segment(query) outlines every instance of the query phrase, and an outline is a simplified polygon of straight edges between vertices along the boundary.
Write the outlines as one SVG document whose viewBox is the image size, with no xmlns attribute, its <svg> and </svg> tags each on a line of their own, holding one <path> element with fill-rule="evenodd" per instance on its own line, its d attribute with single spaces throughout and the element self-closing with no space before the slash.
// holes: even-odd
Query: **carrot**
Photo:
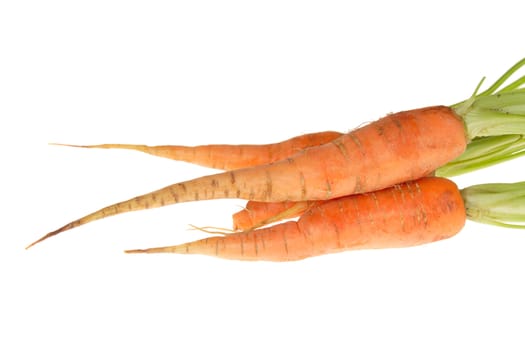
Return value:
<svg viewBox="0 0 525 350">
<path fill-rule="evenodd" d="M 175 246 L 126 251 L 130 253 L 151 253 L 166 252 L 186 254 L 202 254 L 237 260 L 261 260 L 280 261 L 297 260 L 324 254 L 360 249 L 406 247 L 428 243 L 451 237 L 460 231 L 466 220 L 466 212 L 460 192 L 454 183 L 444 178 L 424 178 L 419 180 L 398 185 L 375 192 L 344 197 L 324 202 L 306 211 L 297 222 L 291 221 L 266 228 L 218 237 L 212 237 Z"/>
<path fill-rule="evenodd" d="M 270 163 L 285 159 L 302 150 L 308 147 L 318 146 L 329 142 L 342 135 L 342 133 L 331 131 L 320 132 L 301 135 L 278 143 L 259 145 L 228 145 L 224 144 L 220 145 L 204 145 L 191 147 L 174 145 L 154 146 L 141 145 L 121 144 L 80 145 L 60 144 L 53 144 L 57 145 L 84 148 L 123 149 L 140 151 L 148 154 L 166 158 L 188 162 L 212 168 L 224 170 L 230 170 Z"/>
<path fill-rule="evenodd" d="M 488 184 L 472 186 L 460 191 L 454 183 L 448 179 L 436 177 L 427 177 L 414 181 L 408 182 L 374 192 L 349 196 L 316 203 L 305 212 L 297 222 L 292 221 L 261 229 L 251 230 L 219 237 L 213 237 L 173 246 L 130 250 L 126 253 L 168 253 L 208 255 L 228 259 L 243 260 L 292 261 L 325 254 L 361 249 L 394 248 L 416 246 L 450 238 L 457 234 L 465 226 L 466 219 L 499 226 L 524 229 L 525 225 L 512 222 L 525 222 L 525 182 L 510 184 Z"/>
<path fill-rule="evenodd" d="M 498 89 L 516 70 L 525 64 L 524 58 L 506 72 L 500 79 L 487 90 L 451 107 L 435 106 L 405 111 L 389 115 L 319 146 L 306 148 L 290 157 L 277 162 L 229 171 L 174 184 L 150 193 L 108 206 L 69 223 L 30 244 L 27 248 L 59 233 L 99 219 L 130 211 L 156 208 L 166 205 L 191 201 L 222 198 L 238 198 L 269 202 L 319 200 L 325 200 L 357 193 L 370 192 L 424 176 L 461 155 L 465 150 L 468 142 L 478 137 L 510 134 L 525 130 L 524 120 L 521 116 L 525 115 L 525 90 L 520 88 L 525 79 L 519 79 L 503 88 Z"/>
</svg>

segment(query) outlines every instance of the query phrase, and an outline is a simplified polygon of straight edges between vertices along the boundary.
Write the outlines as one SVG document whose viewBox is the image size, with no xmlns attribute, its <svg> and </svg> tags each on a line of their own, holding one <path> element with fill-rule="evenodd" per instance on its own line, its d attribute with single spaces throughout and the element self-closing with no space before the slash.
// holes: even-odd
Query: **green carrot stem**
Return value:
<svg viewBox="0 0 525 350">
<path fill-rule="evenodd" d="M 502 136 L 484 137 L 473 140 L 468 146 L 465 152 L 459 157 L 436 170 L 436 176 L 447 177 L 457 176 L 463 174 L 511 160 L 525 155 L 525 135 L 500 135 Z"/>
<path fill-rule="evenodd" d="M 478 93 L 479 84 L 473 96 L 466 100 L 451 106 L 464 120 L 468 139 L 473 141 L 476 137 L 491 136 L 496 136 L 508 134 L 525 134 L 525 89 L 523 88 L 525 84 L 525 75 L 504 86 L 503 85 L 521 68 L 525 65 L 525 57 L 514 65 L 508 70 L 491 86 L 485 91 Z"/>
<path fill-rule="evenodd" d="M 515 183 L 493 183 L 470 186 L 460 191 L 465 203 L 467 218 L 473 221 L 504 227 L 525 229 L 525 182 L 519 182 Z"/>
<path fill-rule="evenodd" d="M 482 168 L 525 155 L 525 141 L 523 135 L 525 135 L 525 75 L 503 86 L 517 71 L 525 65 L 525 57 L 509 69 L 485 91 L 477 93 L 484 79 L 478 85 L 473 95 L 468 99 L 451 106 L 459 116 L 463 118 L 465 124 L 466 136 L 469 142 L 465 153 L 458 158 L 437 170 L 436 174 L 440 176 L 454 176 Z"/>
</svg>

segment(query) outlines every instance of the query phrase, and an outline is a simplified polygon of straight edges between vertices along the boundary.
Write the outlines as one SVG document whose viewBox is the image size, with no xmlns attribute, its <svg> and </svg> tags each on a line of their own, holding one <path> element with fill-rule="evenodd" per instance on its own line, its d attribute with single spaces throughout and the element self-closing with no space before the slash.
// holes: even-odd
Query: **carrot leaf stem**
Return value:
<svg viewBox="0 0 525 350">
<path fill-rule="evenodd" d="M 525 57 L 509 69 L 485 91 L 478 92 L 483 81 L 484 77 L 477 86 L 473 95 L 469 98 L 450 107 L 464 120 L 466 133 L 469 143 L 464 154 L 437 170 L 436 174 L 440 176 L 454 176 L 482 168 L 525 155 L 525 91 L 525 75 L 505 85 L 508 80 L 521 68 L 525 66 Z"/>
<path fill-rule="evenodd" d="M 468 139 L 472 140 L 477 137 L 496 136 L 510 134 L 525 134 L 525 75 L 504 86 L 503 85 L 521 68 L 525 65 L 525 58 L 523 58 L 508 70 L 492 85 L 487 90 L 478 93 L 480 85 L 478 85 L 473 96 L 466 100 L 455 104 L 451 106 L 464 121 Z"/>
<path fill-rule="evenodd" d="M 486 90 L 479 94 L 479 96 L 491 95 L 492 94 L 502 85 L 517 71 L 523 66 L 525 65 L 525 58 L 523 58 L 506 71 L 495 83 Z M 511 85 L 515 83 L 513 83 L 508 86 L 502 89 L 501 90 L 501 91 L 505 91 Z M 525 79 L 525 76 L 517 80 L 521 80 Z"/>
<path fill-rule="evenodd" d="M 469 144 L 465 152 L 457 158 L 436 170 L 436 176 L 447 177 L 457 176 L 463 174 L 494 165 L 525 155 L 525 135 L 502 135 L 499 136 L 476 138 Z"/>
<path fill-rule="evenodd" d="M 518 182 L 516 183 L 494 183 L 470 186 L 460 191 L 464 200 L 468 220 L 504 227 L 525 229 L 525 182 Z"/>
</svg>

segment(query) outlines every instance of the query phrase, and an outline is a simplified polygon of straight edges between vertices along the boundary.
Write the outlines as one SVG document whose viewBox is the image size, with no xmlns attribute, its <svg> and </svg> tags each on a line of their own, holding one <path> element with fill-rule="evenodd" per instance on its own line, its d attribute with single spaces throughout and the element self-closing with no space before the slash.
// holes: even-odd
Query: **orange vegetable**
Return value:
<svg viewBox="0 0 525 350">
<path fill-rule="evenodd" d="M 407 247 L 428 243 L 451 237 L 461 230 L 466 220 L 466 213 L 461 193 L 453 182 L 443 178 L 429 177 L 370 193 L 348 196 L 323 202 L 308 209 L 297 222 L 292 221 L 261 229 L 208 238 L 175 246 L 126 251 L 130 253 L 162 253 L 201 254 L 236 260 L 259 260 L 282 261 L 297 260 L 324 254 L 360 249 Z"/>
<path fill-rule="evenodd" d="M 367 192 L 391 186 L 398 183 L 419 178 L 460 155 L 466 148 L 467 141 L 463 122 L 451 108 L 443 106 L 436 106 L 392 114 L 342 136 L 328 143 L 319 146 L 307 148 L 291 157 L 274 163 L 239 169 L 203 177 L 171 185 L 156 191 L 108 206 L 85 216 L 49 233 L 29 246 L 62 232 L 99 219 L 125 212 L 155 208 L 171 204 L 200 200 L 224 198 L 238 198 L 270 202 L 315 200 L 335 198 L 351 194 Z"/>
<path fill-rule="evenodd" d="M 326 201 L 313 202 L 297 222 L 292 221 L 265 228 L 236 233 L 221 237 L 213 237 L 174 246 L 132 250 L 127 253 L 160 253 L 203 254 L 227 259 L 283 261 L 297 260 L 319 255 L 349 250 L 406 247 L 429 243 L 451 237 L 460 231 L 467 219 L 485 224 L 516 229 L 525 229 L 525 182 L 511 183 L 492 183 L 472 186 L 459 190 L 454 183 L 447 179 L 436 177 L 427 177 L 374 192 L 343 197 Z"/>
<path fill-rule="evenodd" d="M 105 207 L 52 231 L 33 243 L 29 247 L 59 233 L 99 219 L 126 212 L 155 208 L 171 204 L 208 199 L 235 198 L 269 202 L 326 200 L 358 193 L 374 191 L 425 176 L 462 155 L 467 148 L 468 142 L 483 138 L 492 139 L 490 147 L 482 147 L 468 153 L 468 158 L 455 163 L 454 169 L 472 169 L 470 160 L 481 158 L 481 166 L 518 156 L 525 146 L 514 138 L 525 130 L 524 109 L 525 92 L 522 87 L 525 81 L 521 78 L 498 90 L 505 81 L 518 69 L 525 64 L 524 58 L 512 67 L 487 90 L 478 94 L 477 89 L 472 97 L 451 107 L 435 106 L 395 113 L 317 146 L 308 147 L 282 160 L 228 171 L 170 185 L 158 190 Z M 499 150 L 487 154 L 483 152 L 491 147 Z M 506 138 L 513 133 L 512 140 Z M 503 135 L 505 140 L 498 139 Z"/>
<path fill-rule="evenodd" d="M 212 145 L 188 146 L 170 145 L 156 146 L 120 144 L 80 145 L 58 144 L 54 145 L 58 145 L 83 148 L 124 149 L 140 151 L 152 155 L 186 162 L 212 168 L 224 170 L 230 170 L 270 163 L 284 159 L 308 147 L 318 146 L 331 141 L 342 135 L 341 133 L 332 131 L 326 131 L 297 136 L 282 142 L 262 145 L 253 145 L 249 144 L 243 145 Z"/>
</svg>

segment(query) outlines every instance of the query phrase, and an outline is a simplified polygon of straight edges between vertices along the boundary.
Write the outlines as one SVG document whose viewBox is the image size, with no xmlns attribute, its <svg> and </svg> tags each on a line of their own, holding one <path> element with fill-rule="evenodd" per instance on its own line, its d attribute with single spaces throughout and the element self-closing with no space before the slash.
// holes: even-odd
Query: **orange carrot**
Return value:
<svg viewBox="0 0 525 350">
<path fill-rule="evenodd" d="M 266 164 L 285 159 L 302 150 L 308 147 L 318 146 L 330 142 L 343 134 L 332 131 L 321 132 L 302 135 L 277 143 L 261 145 L 206 145 L 189 147 L 185 146 L 172 145 L 156 146 L 121 144 L 82 145 L 56 144 L 57 145 L 85 148 L 122 149 L 134 150 L 161 157 L 188 162 L 212 168 L 226 170 L 230 170 Z"/>
<path fill-rule="evenodd" d="M 398 185 L 375 192 L 343 197 L 324 202 L 307 210 L 297 222 L 292 221 L 261 229 L 218 237 L 212 237 L 175 246 L 126 251 L 130 253 L 160 253 L 203 254 L 229 259 L 282 261 L 297 260 L 324 254 L 360 249 L 407 247 L 428 243 L 451 237 L 460 231 L 466 220 L 466 212 L 461 194 L 456 185 L 449 179 L 431 177 Z"/>
<path fill-rule="evenodd" d="M 478 93 L 479 88 L 484 79 L 480 82 L 473 96 L 466 100 L 455 104 L 450 107 L 464 120 L 467 139 L 477 144 L 472 146 L 468 153 L 444 167 L 439 175 L 451 176 L 492 165 L 521 156 L 525 148 L 525 139 L 523 139 L 524 121 L 525 75 L 506 86 L 502 87 L 505 82 L 521 68 L 525 65 L 525 57 L 510 68 L 492 85 L 485 91 Z M 284 159 L 307 147 L 317 146 L 332 141 L 342 135 L 337 132 L 328 131 L 299 136 L 276 144 L 258 145 L 207 145 L 191 147 L 179 146 L 157 146 L 114 144 L 106 144 L 86 146 L 65 145 L 69 146 L 89 148 L 115 148 L 136 150 L 154 155 L 188 162 L 219 169 L 230 170 L 264 164 Z"/>
<path fill-rule="evenodd" d="M 224 198 L 237 198 L 272 202 L 287 201 L 324 200 L 352 194 L 373 191 L 406 181 L 418 179 L 460 155 L 465 150 L 467 142 L 463 121 L 451 108 L 443 106 L 435 106 L 392 114 L 342 136 L 328 143 L 315 147 L 307 148 L 291 157 L 274 163 L 239 169 L 203 177 L 171 185 L 150 193 L 108 206 L 69 223 L 34 242 L 29 247 L 59 233 L 93 221 L 126 212 L 155 208 L 171 204 L 201 200 Z"/>
<path fill-rule="evenodd" d="M 453 182 L 444 178 L 434 177 L 426 177 L 374 192 L 343 197 L 313 204 L 300 218 L 297 222 L 292 221 L 265 228 L 236 233 L 220 237 L 213 237 L 174 246 L 130 250 L 126 253 L 168 253 L 209 255 L 221 258 L 249 261 L 257 260 L 278 261 L 287 261 L 303 259 L 324 254 L 361 249 L 394 248 L 414 246 L 433 242 L 452 237 L 462 229 L 467 219 L 481 223 L 516 229 L 525 229 L 525 182 L 511 183 L 493 183 L 472 186 L 459 190 Z"/>
<path fill-rule="evenodd" d="M 326 200 L 353 194 L 374 191 L 407 181 L 414 180 L 426 175 L 463 154 L 469 142 L 480 137 L 494 138 L 499 135 L 522 134 L 525 129 L 525 91 L 521 86 L 525 83 L 525 79 L 521 78 L 498 90 L 505 81 L 525 63 L 524 59 L 512 67 L 488 89 L 478 94 L 477 90 L 472 97 L 451 107 L 437 106 L 411 110 L 392 114 L 323 144 L 307 148 L 287 158 L 273 163 L 238 169 L 174 184 L 155 191 L 108 206 L 69 223 L 32 243 L 29 247 L 59 233 L 93 221 L 126 212 L 155 208 L 171 204 L 208 199 L 235 198 L 271 202 Z M 483 159 L 483 164 L 497 160 L 500 156 L 499 150 L 495 159 Z M 517 148 L 511 147 L 514 153 Z"/>
</svg>

